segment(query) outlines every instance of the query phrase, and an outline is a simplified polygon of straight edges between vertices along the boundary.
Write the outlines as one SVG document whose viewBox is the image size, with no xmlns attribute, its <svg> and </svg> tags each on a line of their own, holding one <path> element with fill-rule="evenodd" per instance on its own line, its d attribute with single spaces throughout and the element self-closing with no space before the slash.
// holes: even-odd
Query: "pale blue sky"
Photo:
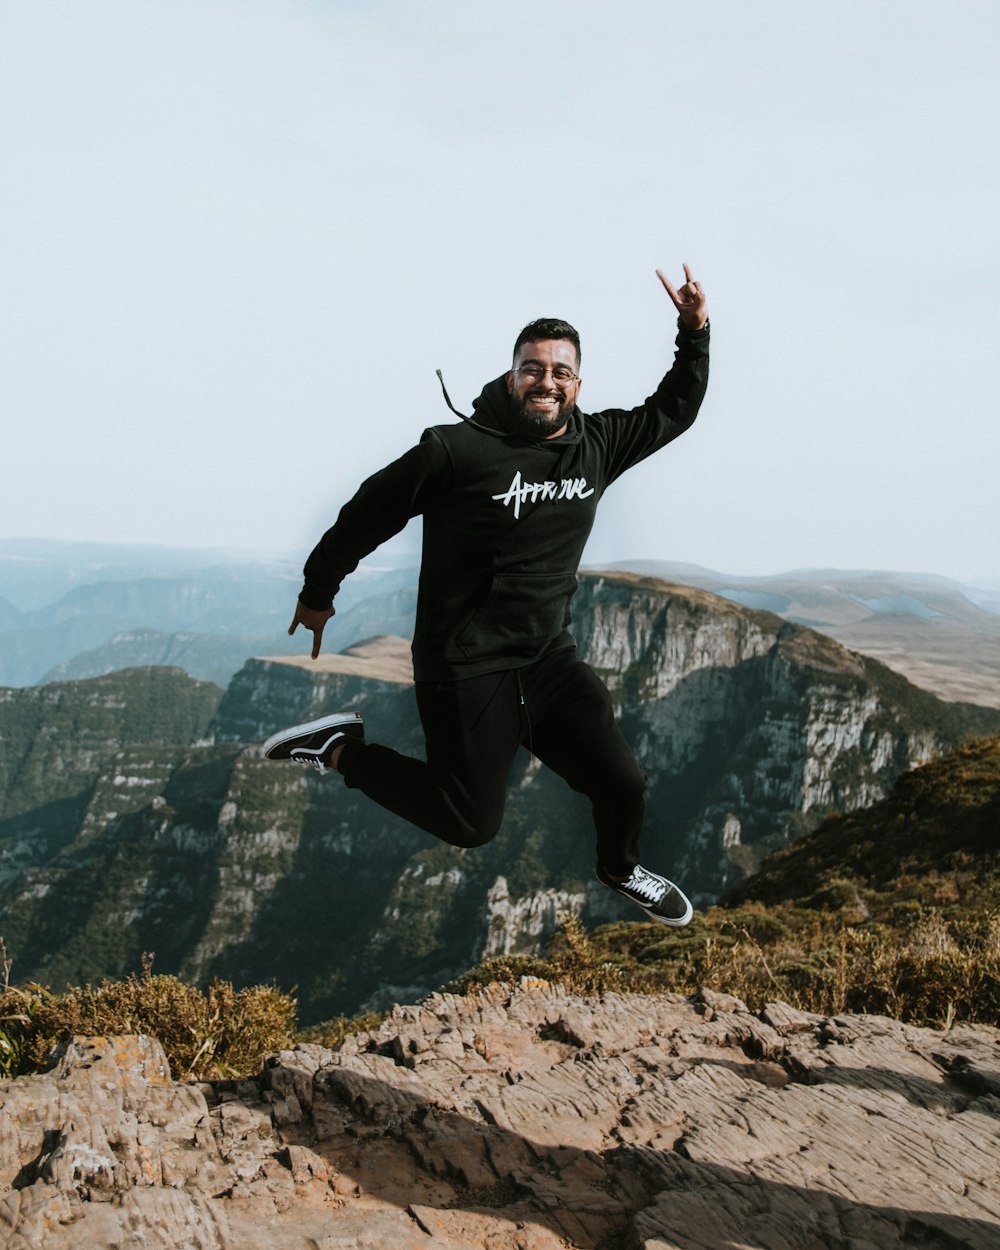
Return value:
<svg viewBox="0 0 1000 1250">
<path fill-rule="evenodd" d="M 360 480 L 449 416 L 433 372 L 440 365 L 459 408 L 507 366 L 515 332 L 536 315 L 566 316 L 583 334 L 583 408 L 638 404 L 655 386 L 672 349 L 672 311 L 652 271 L 689 262 L 708 293 L 714 331 L 713 382 L 696 428 L 608 492 L 590 559 L 664 558 L 752 574 L 805 566 L 888 568 L 1000 579 L 997 391 L 1000 7 L 997 3 L 582 2 L 146 0 L 0 5 L 0 236 L 3 240 L 0 369 L 5 429 L 0 534 L 307 550 Z"/>
</svg>

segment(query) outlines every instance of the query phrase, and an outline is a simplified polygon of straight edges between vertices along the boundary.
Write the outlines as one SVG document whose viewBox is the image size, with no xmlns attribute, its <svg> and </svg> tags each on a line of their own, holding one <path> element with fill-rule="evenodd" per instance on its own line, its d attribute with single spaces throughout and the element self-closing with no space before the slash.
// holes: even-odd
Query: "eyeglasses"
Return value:
<svg viewBox="0 0 1000 1250">
<path fill-rule="evenodd" d="M 550 369 L 537 364 L 528 364 L 514 368 L 514 372 L 518 373 L 529 382 L 539 382 L 550 372 L 553 382 L 561 386 L 566 385 L 575 380 L 579 380 L 579 375 L 567 366 L 563 365 L 556 365 Z"/>
</svg>

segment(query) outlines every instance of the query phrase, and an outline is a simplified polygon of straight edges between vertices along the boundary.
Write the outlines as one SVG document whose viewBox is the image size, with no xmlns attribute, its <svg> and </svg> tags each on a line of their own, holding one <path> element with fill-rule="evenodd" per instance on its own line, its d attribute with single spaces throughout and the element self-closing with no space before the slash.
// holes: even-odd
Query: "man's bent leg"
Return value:
<svg viewBox="0 0 1000 1250">
<path fill-rule="evenodd" d="M 508 775 L 522 735 L 521 711 L 515 676 L 510 673 L 496 673 L 460 681 L 444 683 L 418 682 L 415 692 L 426 739 L 427 763 L 376 744 L 346 743 L 337 764 L 348 786 L 360 790 L 377 803 L 454 846 L 469 847 L 485 844 L 497 834 L 503 817 Z"/>
</svg>

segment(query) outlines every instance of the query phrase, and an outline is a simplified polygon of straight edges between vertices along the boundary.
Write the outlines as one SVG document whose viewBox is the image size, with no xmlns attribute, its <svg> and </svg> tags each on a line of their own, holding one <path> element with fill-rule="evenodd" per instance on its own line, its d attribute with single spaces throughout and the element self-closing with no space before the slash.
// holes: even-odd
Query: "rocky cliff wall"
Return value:
<svg viewBox="0 0 1000 1250">
<path fill-rule="evenodd" d="M 710 594 L 629 575 L 587 578 L 581 588 L 576 630 L 581 650 L 615 694 L 625 731 L 651 779 L 649 828 L 660 861 L 672 865 L 695 892 L 712 897 L 758 865 L 763 856 L 812 827 L 830 810 L 850 810 L 881 798 L 900 772 L 955 742 L 980 713 L 944 704 L 875 663 L 810 630 L 790 625 L 771 613 L 749 611 Z"/>
</svg>

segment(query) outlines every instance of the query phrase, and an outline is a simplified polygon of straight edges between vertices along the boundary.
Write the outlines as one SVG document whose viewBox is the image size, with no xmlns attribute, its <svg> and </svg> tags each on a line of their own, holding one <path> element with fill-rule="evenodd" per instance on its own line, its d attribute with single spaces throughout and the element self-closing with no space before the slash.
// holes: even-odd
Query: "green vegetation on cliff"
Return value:
<svg viewBox="0 0 1000 1250">
<path fill-rule="evenodd" d="M 140 762 L 158 748 L 168 748 L 175 754 L 205 736 L 223 693 L 217 686 L 188 677 L 180 668 L 151 667 L 114 672 L 103 677 L 22 689 L 0 688 L 0 843 L 23 815 L 33 832 L 37 830 L 39 812 L 58 804 L 77 805 L 83 813 L 96 782 L 105 774 L 119 775 L 115 763 L 124 751 Z M 74 835 L 73 824 L 64 817 L 52 824 Z"/>
<path fill-rule="evenodd" d="M 510 956 L 484 961 L 445 987 L 458 993 L 527 976 L 563 983 L 571 991 L 593 994 L 620 991 L 695 993 L 705 987 L 742 998 L 752 1009 L 777 999 L 819 1013 L 866 1012 L 947 1027 L 960 1020 L 1000 1025 L 1000 746 L 999 736 L 978 740 L 902 776 L 888 798 L 864 810 L 827 820 L 815 833 L 769 859 L 760 872 L 680 931 L 649 923 L 617 923 L 587 933 L 576 918 L 568 916 L 544 956 Z M 0 1075 L 29 1071 L 43 1063 L 53 1043 L 72 1032 L 150 1032 L 163 1042 L 176 1075 L 234 1075 L 256 1071 L 267 1052 L 289 1044 L 294 1028 L 295 1002 L 271 986 L 238 990 L 216 979 L 204 993 L 172 977 L 153 976 L 148 963 L 141 974 L 53 994 L 36 985 L 0 986 Z M 359 1020 L 342 1017 L 308 1029 L 307 1040 L 336 1044 L 352 1027 L 372 1027 L 375 1015 Z"/>
<path fill-rule="evenodd" d="M 751 899 L 767 903 L 797 901 L 808 906 L 829 908 L 841 885 L 859 896 L 875 922 L 937 908 L 946 920 L 967 913 L 995 913 L 1000 905 L 1000 736 L 975 739 L 956 751 L 902 774 L 888 797 L 871 807 L 829 818 L 810 836 L 767 859 L 760 873 L 731 890 L 726 899 L 733 906 Z"/>
</svg>

